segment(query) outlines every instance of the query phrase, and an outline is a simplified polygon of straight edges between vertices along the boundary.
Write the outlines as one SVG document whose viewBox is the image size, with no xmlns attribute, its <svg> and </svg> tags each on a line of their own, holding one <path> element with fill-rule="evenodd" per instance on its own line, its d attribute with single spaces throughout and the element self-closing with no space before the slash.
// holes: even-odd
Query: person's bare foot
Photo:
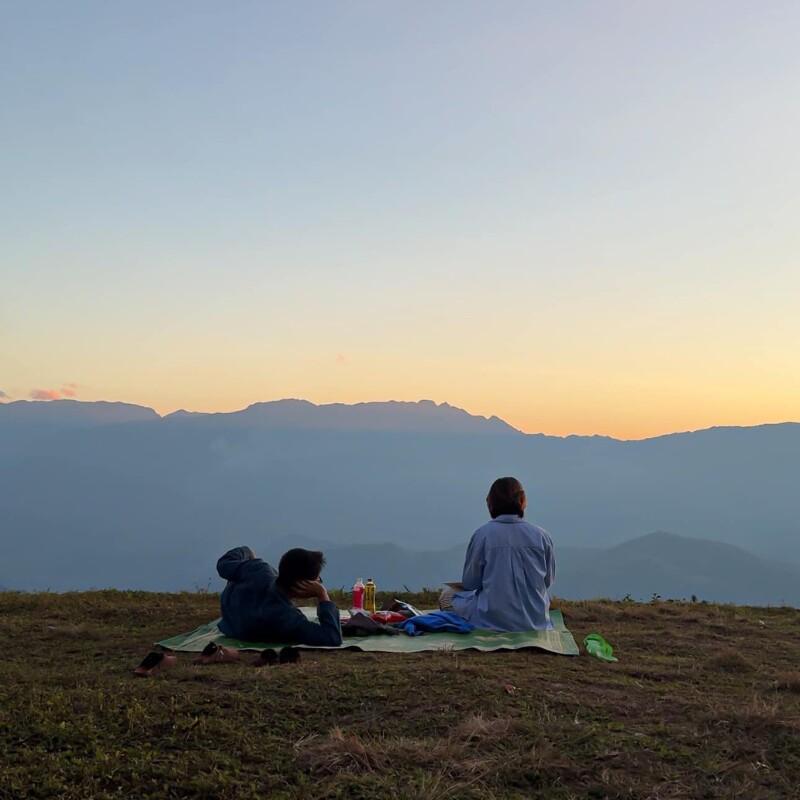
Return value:
<svg viewBox="0 0 800 800">
<path fill-rule="evenodd" d="M 151 651 L 143 660 L 138 667 L 134 669 L 134 674 L 139 677 L 152 677 L 165 671 L 175 666 L 178 660 L 176 656 L 159 652 Z"/>
<path fill-rule="evenodd" d="M 238 650 L 234 648 L 219 645 L 211 641 L 204 649 L 201 654 L 192 663 L 195 665 L 207 665 L 225 663 L 232 663 L 240 660 L 240 656 Z"/>
</svg>

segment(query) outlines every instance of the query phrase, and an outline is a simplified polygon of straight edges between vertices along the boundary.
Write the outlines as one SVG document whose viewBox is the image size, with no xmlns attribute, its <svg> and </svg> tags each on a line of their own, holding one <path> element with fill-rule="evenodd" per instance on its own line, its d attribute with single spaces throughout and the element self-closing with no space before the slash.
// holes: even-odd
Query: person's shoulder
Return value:
<svg viewBox="0 0 800 800">
<path fill-rule="evenodd" d="M 479 538 L 485 535 L 495 528 L 497 524 L 495 520 L 490 520 L 485 523 L 476 529 L 473 534 L 473 538 Z"/>
<path fill-rule="evenodd" d="M 252 586 L 267 588 L 276 582 L 277 573 L 270 564 L 260 559 L 254 559 L 241 562 L 235 577 L 238 582 L 248 584 Z"/>
<path fill-rule="evenodd" d="M 520 520 L 524 524 L 526 531 L 531 535 L 543 539 L 552 544 L 552 538 L 548 531 L 542 527 L 526 520 Z"/>
</svg>

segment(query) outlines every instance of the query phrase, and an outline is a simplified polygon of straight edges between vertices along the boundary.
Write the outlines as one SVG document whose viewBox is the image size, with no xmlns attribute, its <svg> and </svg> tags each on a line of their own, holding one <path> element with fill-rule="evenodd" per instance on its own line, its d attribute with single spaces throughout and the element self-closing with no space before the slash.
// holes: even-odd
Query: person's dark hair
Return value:
<svg viewBox="0 0 800 800">
<path fill-rule="evenodd" d="M 277 582 L 279 587 L 286 592 L 290 592 L 296 582 L 306 580 L 317 580 L 325 563 L 324 554 L 320 551 L 313 551 L 300 548 L 292 548 L 281 557 L 279 564 Z"/>
<path fill-rule="evenodd" d="M 525 492 L 520 482 L 511 476 L 496 479 L 490 489 L 486 500 L 492 520 L 501 515 L 515 515 L 523 518 L 527 502 Z"/>
</svg>

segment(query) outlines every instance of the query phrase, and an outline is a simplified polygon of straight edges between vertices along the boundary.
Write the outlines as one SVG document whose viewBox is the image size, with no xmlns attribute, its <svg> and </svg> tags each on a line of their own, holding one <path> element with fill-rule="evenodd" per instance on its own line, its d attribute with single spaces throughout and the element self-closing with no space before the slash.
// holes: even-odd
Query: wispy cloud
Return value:
<svg viewBox="0 0 800 800">
<path fill-rule="evenodd" d="M 3 400 L 10 399 L 10 395 L 9 395 L 5 392 L 1 390 L 0 391 L 0 400 Z"/>
<path fill-rule="evenodd" d="M 341 353 L 337 353 L 336 356 L 335 360 L 337 364 L 343 364 L 347 363 L 347 358 Z"/>
<path fill-rule="evenodd" d="M 61 395 L 58 390 L 50 389 L 33 389 L 30 393 L 30 398 L 37 400 L 53 400 L 60 399 Z"/>
<path fill-rule="evenodd" d="M 30 398 L 36 400 L 56 400 L 66 398 L 74 398 L 77 393 L 78 384 L 74 382 L 63 383 L 61 389 L 32 389 L 29 394 Z"/>
</svg>

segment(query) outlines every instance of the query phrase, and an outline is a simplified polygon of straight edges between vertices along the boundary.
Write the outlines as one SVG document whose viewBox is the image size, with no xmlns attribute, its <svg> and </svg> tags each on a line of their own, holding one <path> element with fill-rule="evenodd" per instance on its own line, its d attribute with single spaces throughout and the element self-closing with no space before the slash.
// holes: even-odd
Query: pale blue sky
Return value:
<svg viewBox="0 0 800 800">
<path fill-rule="evenodd" d="M 800 224 L 800 4 L 740 2 L 141 3 L 33 2 L 0 4 L 0 389 L 16 399 L 76 382 L 81 399 L 125 399 L 159 408 L 225 409 L 289 395 L 321 402 L 429 397 L 504 418 L 526 430 L 641 435 L 717 423 L 751 423 L 800 417 Z"/>
</svg>

